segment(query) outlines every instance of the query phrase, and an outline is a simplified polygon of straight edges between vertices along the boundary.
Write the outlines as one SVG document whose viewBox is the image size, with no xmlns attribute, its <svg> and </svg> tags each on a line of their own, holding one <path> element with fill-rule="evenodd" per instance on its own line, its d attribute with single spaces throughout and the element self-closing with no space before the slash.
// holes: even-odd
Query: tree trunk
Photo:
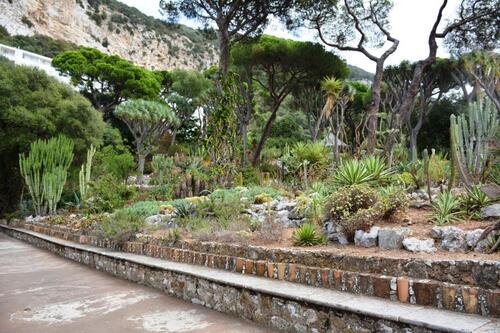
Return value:
<svg viewBox="0 0 500 333">
<path fill-rule="evenodd" d="M 322 115 L 319 115 L 319 116 L 316 121 L 314 126 L 312 138 L 313 142 L 316 142 L 319 136 L 320 128 L 322 120 Z"/>
<path fill-rule="evenodd" d="M 260 156 L 266 141 L 270 133 L 273 124 L 276 119 L 277 115 L 277 112 L 279 108 L 279 104 L 273 103 L 272 113 L 267 122 L 263 131 L 259 142 L 254 152 L 253 160 L 252 162 L 253 166 L 256 166 L 260 160 Z"/>
<path fill-rule="evenodd" d="M 368 154 L 373 154 L 375 151 L 377 140 L 378 115 L 380 106 L 381 98 L 381 86 L 383 78 L 383 67 L 385 59 L 381 57 L 377 62 L 375 76 L 372 85 L 372 102 L 369 108 L 367 113 L 368 119 L 367 123 L 368 135 L 368 143 L 367 150 Z"/>
<path fill-rule="evenodd" d="M 143 183 L 143 179 L 145 160 L 146 156 L 142 152 L 138 152 L 138 169 L 137 183 L 140 185 L 144 184 Z"/>
<path fill-rule="evenodd" d="M 227 29 L 224 24 L 220 24 L 218 28 L 218 32 L 219 54 L 219 72 L 223 75 L 227 74 L 229 65 L 230 47 L 230 38 Z"/>
<path fill-rule="evenodd" d="M 247 146 L 248 144 L 247 125 L 245 121 L 242 125 L 241 131 L 242 139 L 243 151 L 242 159 L 242 163 L 245 167 L 248 163 L 248 150 Z"/>
<path fill-rule="evenodd" d="M 434 61 L 429 59 L 418 62 L 415 67 L 410 85 L 408 89 L 403 96 L 401 105 L 399 109 L 399 115 L 396 117 L 394 119 L 392 130 L 389 134 L 385 147 L 386 154 L 392 155 L 392 150 L 396 142 L 396 138 L 401 129 L 403 123 L 408 123 L 412 112 L 414 108 L 414 102 L 417 95 L 420 89 L 420 84 L 421 86 L 423 72 L 426 67 Z M 433 59 L 435 60 L 435 56 Z"/>
</svg>

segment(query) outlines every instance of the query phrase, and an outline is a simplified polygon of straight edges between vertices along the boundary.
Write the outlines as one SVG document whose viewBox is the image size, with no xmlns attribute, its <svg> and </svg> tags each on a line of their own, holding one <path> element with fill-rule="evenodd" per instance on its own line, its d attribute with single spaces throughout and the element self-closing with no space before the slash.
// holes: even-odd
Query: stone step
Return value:
<svg viewBox="0 0 500 333">
<path fill-rule="evenodd" d="M 200 266 L 168 261 L 147 256 L 110 250 L 63 240 L 30 231 L 0 225 L 0 229 L 7 234 L 58 254 L 123 278 L 163 290 L 180 298 L 224 312 L 265 324 L 274 328 L 294 332 L 340 332 L 344 331 L 365 332 L 500 332 L 500 322 L 493 318 L 454 312 L 421 306 L 399 303 L 372 297 L 352 294 L 334 290 L 313 287 L 288 282 L 241 274 Z"/>
</svg>

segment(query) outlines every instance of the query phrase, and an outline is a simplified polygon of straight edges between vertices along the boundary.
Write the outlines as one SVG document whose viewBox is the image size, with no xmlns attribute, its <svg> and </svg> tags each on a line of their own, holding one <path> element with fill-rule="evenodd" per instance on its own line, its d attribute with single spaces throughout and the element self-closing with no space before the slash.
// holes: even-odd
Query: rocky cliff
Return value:
<svg viewBox="0 0 500 333">
<path fill-rule="evenodd" d="M 215 36 L 211 33 L 195 30 L 185 26 L 168 24 L 148 16 L 135 9 L 125 5 L 115 0 L 0 0 L 0 25 L 5 27 L 10 34 L 23 35 L 29 36 L 39 34 L 85 46 L 96 48 L 106 52 L 118 55 L 144 67 L 156 69 L 189 68 L 205 68 L 216 62 Z"/>
</svg>

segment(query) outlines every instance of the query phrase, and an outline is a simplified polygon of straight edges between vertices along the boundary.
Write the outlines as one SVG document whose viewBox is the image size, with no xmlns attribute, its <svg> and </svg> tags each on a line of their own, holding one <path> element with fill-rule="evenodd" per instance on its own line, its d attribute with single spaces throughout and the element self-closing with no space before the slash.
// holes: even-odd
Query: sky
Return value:
<svg viewBox="0 0 500 333">
<path fill-rule="evenodd" d="M 391 13 L 391 32 L 394 37 L 400 40 L 398 49 L 386 62 L 387 65 L 392 64 L 397 64 L 404 60 L 416 61 L 426 57 L 428 51 L 427 40 L 429 32 L 437 15 L 438 10 L 441 4 L 440 0 L 394 0 L 394 7 Z M 277 21 L 272 21 L 266 29 L 265 33 L 275 35 L 281 37 L 302 40 L 319 41 L 314 31 L 308 30 L 302 30 L 296 33 L 290 33 Z M 118 0 L 128 5 L 135 7 L 146 14 L 154 17 L 161 18 L 159 11 L 159 0 Z M 375 72 L 375 63 L 369 60 L 364 56 L 357 52 L 341 52 L 335 51 L 350 64 L 360 67 L 370 72 Z M 453 19 L 460 0 L 449 0 L 443 16 L 442 27 L 449 20 Z M 444 57 L 448 55 L 444 47 L 440 46 L 438 50 L 438 56 Z M 179 22 L 196 28 L 196 22 L 181 19 Z M 380 54 L 382 49 L 372 51 L 376 54 Z"/>
</svg>

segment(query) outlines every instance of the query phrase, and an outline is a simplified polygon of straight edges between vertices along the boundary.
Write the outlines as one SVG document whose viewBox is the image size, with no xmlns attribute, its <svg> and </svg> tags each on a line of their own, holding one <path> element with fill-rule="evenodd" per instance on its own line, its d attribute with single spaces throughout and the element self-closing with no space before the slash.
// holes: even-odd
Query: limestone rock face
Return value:
<svg viewBox="0 0 500 333">
<path fill-rule="evenodd" d="M 159 31 L 145 25 L 133 23 L 113 6 L 100 5 L 98 14 L 102 18 L 97 20 L 91 17 L 96 9 L 89 5 L 88 0 L 27 0 L 5 1 L 1 0 L 0 5 L 0 25 L 4 26 L 10 34 L 29 35 L 39 34 L 62 40 L 73 42 L 78 45 L 95 48 L 111 54 L 116 54 L 138 65 L 148 68 L 157 70 L 179 68 L 186 68 L 199 69 L 206 68 L 215 63 L 217 58 L 216 54 L 217 50 L 213 41 L 204 38 L 198 33 L 198 39 L 183 32 L 187 27 L 180 29 L 168 27 Z M 137 16 L 144 17 L 139 12 Z M 129 7 L 129 11 L 136 11 Z"/>
</svg>

